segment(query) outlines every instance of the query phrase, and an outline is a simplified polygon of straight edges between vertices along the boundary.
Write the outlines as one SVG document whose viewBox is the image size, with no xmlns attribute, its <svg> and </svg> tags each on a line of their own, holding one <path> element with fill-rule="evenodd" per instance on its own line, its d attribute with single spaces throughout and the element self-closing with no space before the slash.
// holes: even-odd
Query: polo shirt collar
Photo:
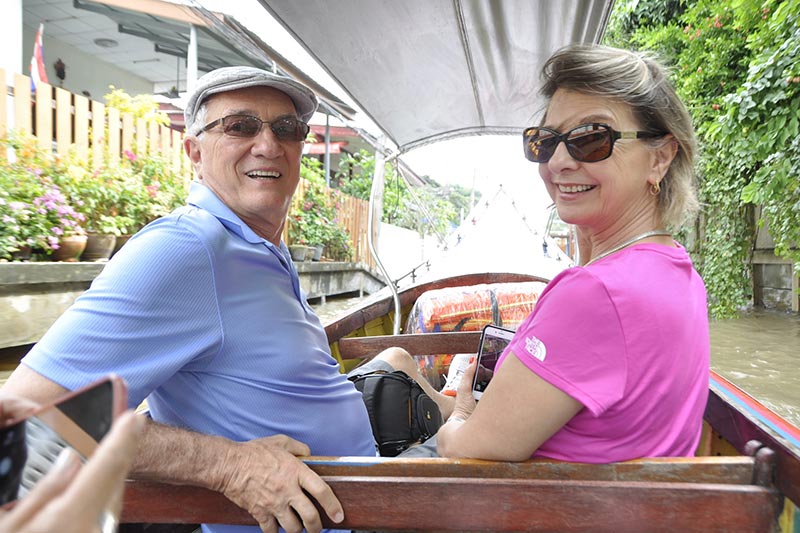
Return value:
<svg viewBox="0 0 800 533">
<path fill-rule="evenodd" d="M 211 214 L 230 230 L 247 242 L 253 244 L 263 243 L 269 246 L 274 246 L 271 242 L 258 235 L 245 223 L 225 204 L 220 200 L 210 188 L 194 180 L 190 185 L 189 196 L 188 194 L 187 203 L 196 207 L 203 209 Z M 281 240 L 281 251 L 285 246 Z"/>
</svg>

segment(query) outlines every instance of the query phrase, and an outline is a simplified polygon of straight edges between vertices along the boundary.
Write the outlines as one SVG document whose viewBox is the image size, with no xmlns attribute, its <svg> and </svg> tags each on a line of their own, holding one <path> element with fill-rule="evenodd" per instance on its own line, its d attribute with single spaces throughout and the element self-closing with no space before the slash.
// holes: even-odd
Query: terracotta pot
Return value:
<svg viewBox="0 0 800 533">
<path fill-rule="evenodd" d="M 86 246 L 81 256 L 81 261 L 105 261 L 109 259 L 114 249 L 116 240 L 116 236 L 112 234 L 88 233 Z"/>
<path fill-rule="evenodd" d="M 74 262 L 78 261 L 86 246 L 87 242 L 87 235 L 72 235 L 70 236 L 63 236 L 59 241 L 59 248 L 52 252 L 51 257 L 52 261 Z"/>
</svg>

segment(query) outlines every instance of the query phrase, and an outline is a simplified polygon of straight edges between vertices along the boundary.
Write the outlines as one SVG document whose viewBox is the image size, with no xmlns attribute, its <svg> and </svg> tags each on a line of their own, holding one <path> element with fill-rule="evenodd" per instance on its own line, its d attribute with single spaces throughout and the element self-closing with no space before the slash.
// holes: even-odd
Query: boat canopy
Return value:
<svg viewBox="0 0 800 533">
<path fill-rule="evenodd" d="M 607 24 L 613 0 L 355 0 L 344 1 L 315 0 L 258 0 L 278 20 L 349 95 L 397 147 L 400 153 L 425 144 L 462 136 L 486 134 L 519 134 L 543 108 L 538 98 L 540 67 L 553 51 L 570 43 L 598 43 Z"/>
</svg>

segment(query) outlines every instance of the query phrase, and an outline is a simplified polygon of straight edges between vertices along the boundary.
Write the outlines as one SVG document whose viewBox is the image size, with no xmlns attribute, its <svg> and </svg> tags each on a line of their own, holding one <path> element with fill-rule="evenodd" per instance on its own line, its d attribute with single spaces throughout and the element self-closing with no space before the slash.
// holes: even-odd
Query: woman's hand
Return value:
<svg viewBox="0 0 800 533">
<path fill-rule="evenodd" d="M 471 415 L 475 408 L 476 402 L 472 392 L 472 387 L 475 374 L 477 370 L 477 361 L 472 358 L 462 377 L 457 390 L 455 405 L 452 413 L 448 420 L 466 420 Z"/>
<path fill-rule="evenodd" d="M 144 420 L 132 412 L 127 412 L 115 422 L 110 432 L 102 441 L 89 461 L 83 466 L 76 452 L 68 448 L 61 453 L 52 470 L 10 511 L 0 512 L 0 533 L 20 533 L 50 531 L 77 533 L 100 531 L 101 516 L 109 510 L 115 520 L 120 510 L 123 486 L 137 448 L 137 437 L 141 430 Z M 4 417 L 9 406 L 3 397 L 1 401 Z"/>
<path fill-rule="evenodd" d="M 37 404 L 25 398 L 7 394 L 0 391 L 0 427 L 4 427 L 10 422 L 17 419 L 22 419 L 28 414 L 32 412 L 37 408 Z"/>
</svg>

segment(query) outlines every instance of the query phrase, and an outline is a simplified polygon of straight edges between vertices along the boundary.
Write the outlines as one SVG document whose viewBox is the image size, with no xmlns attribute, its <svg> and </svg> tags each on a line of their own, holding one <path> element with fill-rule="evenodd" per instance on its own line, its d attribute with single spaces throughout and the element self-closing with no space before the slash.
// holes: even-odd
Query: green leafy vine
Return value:
<svg viewBox="0 0 800 533">
<path fill-rule="evenodd" d="M 752 271 L 750 266 L 758 227 L 766 224 L 775 245 L 775 254 L 792 260 L 800 268 L 800 174 L 800 142 L 798 138 L 800 117 L 800 0 L 701 0 L 694 2 L 671 0 L 630 0 L 617 3 L 605 42 L 618 46 L 656 50 L 674 67 L 675 86 L 691 111 L 702 147 L 698 171 L 703 212 L 698 226 L 693 230 L 696 236 L 692 256 L 706 283 L 711 314 L 716 317 L 732 317 L 751 302 Z"/>
</svg>

